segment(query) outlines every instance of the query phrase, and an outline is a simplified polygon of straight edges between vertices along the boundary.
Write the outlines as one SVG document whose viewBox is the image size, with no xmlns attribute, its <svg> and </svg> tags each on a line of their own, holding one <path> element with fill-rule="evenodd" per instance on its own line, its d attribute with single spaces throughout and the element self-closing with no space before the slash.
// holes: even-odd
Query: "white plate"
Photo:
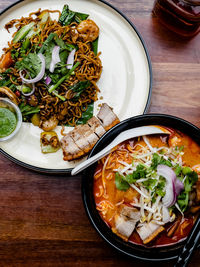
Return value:
<svg viewBox="0 0 200 267">
<path fill-rule="evenodd" d="M 105 102 L 110 105 L 121 120 L 137 115 L 143 114 L 146 110 L 150 101 L 151 89 L 151 66 L 147 51 L 141 38 L 134 25 L 122 14 L 109 4 L 103 1 L 93 0 L 68 0 L 67 3 L 71 9 L 80 12 L 90 14 L 90 18 L 94 20 L 100 28 L 99 45 L 98 50 L 102 52 L 101 57 L 103 68 L 102 75 L 97 85 L 100 89 L 99 100 L 95 102 L 94 115 L 98 112 L 98 108 L 99 104 Z M 17 135 L 10 141 L 0 143 L 0 152 L 8 157 L 15 162 L 21 165 L 38 171 L 59 173 L 70 171 L 78 162 L 71 162 L 63 161 L 61 148 L 58 152 L 50 154 L 42 154 L 40 147 L 40 135 L 41 129 L 29 123 L 23 123 L 22 127 Z M 57 9 L 61 10 L 66 2 L 65 0 L 50 1 L 48 0 L 26 0 L 20 2 L 1 13 L 0 30 L 0 52 L 2 55 L 2 48 L 7 46 L 7 41 L 11 40 L 11 35 L 4 29 L 4 25 L 12 19 L 27 15 L 31 12 L 38 10 L 38 8 L 52 10 Z M 57 127 L 56 131 L 60 137 L 60 127 Z M 73 129 L 68 127 L 66 131 Z"/>
</svg>

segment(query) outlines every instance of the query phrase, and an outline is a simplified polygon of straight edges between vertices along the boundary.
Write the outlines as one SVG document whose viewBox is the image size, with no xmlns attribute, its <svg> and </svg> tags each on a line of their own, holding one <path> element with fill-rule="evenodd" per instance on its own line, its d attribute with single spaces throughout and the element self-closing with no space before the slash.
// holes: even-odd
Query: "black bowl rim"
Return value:
<svg viewBox="0 0 200 267">
<path fill-rule="evenodd" d="M 91 180 L 90 173 L 92 166 L 85 170 L 82 174 L 82 186 L 81 184 L 83 202 L 86 213 L 91 223 L 95 229 L 106 242 L 111 246 L 123 254 L 130 256 L 130 257 L 146 261 L 167 261 L 172 260 L 178 257 L 179 252 L 183 246 L 185 242 L 183 240 L 172 245 L 155 248 L 151 248 L 149 249 L 140 245 L 136 245 L 131 243 L 132 249 L 130 250 L 134 250 L 134 247 L 139 247 L 144 253 L 147 249 L 149 255 L 151 251 L 157 251 L 158 257 L 147 257 L 143 252 L 140 256 L 138 253 L 134 254 L 134 252 L 126 251 L 123 244 L 128 244 L 121 239 L 122 238 L 117 237 L 103 221 L 97 211 L 94 215 L 90 209 L 91 202 L 87 202 L 91 200 L 87 197 L 92 194 L 89 191 L 88 193 L 89 187 L 86 179 Z M 90 153 L 88 157 L 89 158 L 98 152 L 98 147 L 100 147 L 104 140 L 107 138 L 117 130 L 126 127 L 123 125 L 126 125 L 137 120 L 140 121 L 151 119 L 160 119 L 161 121 L 165 119 L 174 121 L 174 122 L 182 124 L 186 127 L 194 130 L 199 137 L 200 135 L 200 129 L 193 124 L 181 118 L 172 115 L 155 113 L 150 113 L 152 114 L 140 115 L 129 118 L 121 122 L 115 126 L 103 135 L 96 144 Z M 165 123 L 147 123 L 143 125 L 165 125 Z M 166 250 L 164 257 L 163 253 L 160 258 L 158 251 L 164 249 Z M 99 228 L 104 224 L 106 229 L 107 227 L 107 231 L 103 232 Z M 166 252 L 170 252 L 171 253 L 168 257 Z M 200 145 L 200 140 L 196 140 Z M 100 219 L 103 224 L 99 224 Z M 123 243 L 122 247 L 119 246 Z M 172 126 L 171 126 L 173 128 L 177 128 Z M 106 233 L 109 231 L 109 234 Z M 138 127 L 137 125 L 134 127 Z M 96 164 L 92 165 L 95 166 Z M 185 131 L 181 130 L 183 132 Z M 92 196 L 93 199 L 93 193 Z"/>
<path fill-rule="evenodd" d="M 143 47 L 147 60 L 148 67 L 149 73 L 149 90 L 146 104 L 144 108 L 143 115 L 147 112 L 150 105 L 150 101 L 151 101 L 153 77 L 152 66 L 150 56 L 145 43 L 142 37 L 142 36 L 134 24 L 134 23 L 131 22 L 127 16 L 123 14 L 120 10 L 108 2 L 104 0 L 96 0 L 106 5 L 114 10 L 127 21 L 127 22 L 133 29 L 137 35 Z M 30 170 L 35 171 L 40 173 L 53 174 L 71 174 L 72 168 L 64 169 L 53 169 L 38 167 L 24 162 L 18 159 L 6 152 L 2 149 L 0 149 L 0 153 L 13 162 L 17 164 Z M 23 2 L 27 1 L 29 0 L 19 0 L 14 3 L 11 4 L 5 8 L 0 12 L 0 16 L 2 15 L 11 8 Z"/>
</svg>

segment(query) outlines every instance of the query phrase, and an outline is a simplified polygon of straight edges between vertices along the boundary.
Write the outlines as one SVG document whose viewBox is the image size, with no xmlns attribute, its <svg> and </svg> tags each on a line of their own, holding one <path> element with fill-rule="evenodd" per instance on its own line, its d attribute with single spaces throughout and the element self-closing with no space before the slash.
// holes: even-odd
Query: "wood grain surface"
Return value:
<svg viewBox="0 0 200 267">
<path fill-rule="evenodd" d="M 161 263 L 147 263 L 124 256 L 120 254 L 103 241 L 91 225 L 85 213 L 81 196 L 81 176 L 76 177 L 39 174 L 16 165 L 0 154 L 0 266 L 136 266 L 159 266 Z M 151 103 L 148 113 L 166 113 L 178 116 L 187 120 L 200 127 L 200 34 L 191 40 L 185 40 L 168 31 L 159 22 L 152 14 L 153 0 L 109 0 L 107 1 L 124 13 L 136 26 L 144 39 L 152 61 L 153 73 L 153 87 Z M 190 264 L 191 267 L 200 266 L 200 253 L 198 249 L 194 255 Z M 0 0 L 0 9 L 2 10 L 16 1 L 12 0 Z M 173 262 L 164 262 L 162 266 L 173 266 Z"/>
</svg>

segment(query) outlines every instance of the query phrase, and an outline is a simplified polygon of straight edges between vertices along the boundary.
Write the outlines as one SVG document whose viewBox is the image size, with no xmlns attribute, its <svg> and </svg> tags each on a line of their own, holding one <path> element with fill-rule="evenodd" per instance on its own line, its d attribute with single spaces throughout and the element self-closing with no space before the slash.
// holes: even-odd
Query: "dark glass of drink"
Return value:
<svg viewBox="0 0 200 267">
<path fill-rule="evenodd" d="M 191 37 L 195 35 L 200 32 L 200 0 L 156 0 L 154 4 L 153 12 L 159 19 L 161 23 L 162 23 L 166 26 L 171 30 L 177 33 L 182 36 L 187 37 Z"/>
</svg>

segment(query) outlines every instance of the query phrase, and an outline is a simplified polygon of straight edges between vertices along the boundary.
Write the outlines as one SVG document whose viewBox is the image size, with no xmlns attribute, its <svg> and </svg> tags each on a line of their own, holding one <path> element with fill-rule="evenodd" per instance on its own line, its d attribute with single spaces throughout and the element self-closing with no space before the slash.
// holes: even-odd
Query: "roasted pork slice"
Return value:
<svg viewBox="0 0 200 267">
<path fill-rule="evenodd" d="M 154 239 L 165 229 L 164 227 L 152 222 L 148 222 L 150 223 L 146 223 L 140 227 L 137 227 L 137 231 L 144 244 L 146 244 L 150 242 Z"/>
<path fill-rule="evenodd" d="M 90 144 L 84 134 L 87 130 L 90 130 L 89 126 L 86 124 L 84 125 L 80 125 L 75 127 L 74 130 L 69 133 L 72 138 L 77 146 L 82 150 L 83 150 L 86 155 L 91 149 L 92 148 Z"/>
<path fill-rule="evenodd" d="M 130 207 L 126 205 L 123 205 L 123 207 L 120 213 L 121 213 L 121 215 L 128 218 L 129 219 L 133 220 L 135 223 L 139 221 L 141 214 L 140 216 L 140 211 L 139 211 L 135 208 Z"/>
<path fill-rule="evenodd" d="M 97 115 L 97 117 L 101 122 L 105 130 L 107 131 L 121 121 L 119 119 L 113 111 L 113 109 L 105 103 L 103 103 L 99 112 Z"/>
<path fill-rule="evenodd" d="M 75 127 L 75 128 L 70 134 L 73 139 L 74 139 L 75 143 L 79 146 L 79 144 L 82 146 L 84 142 L 85 145 L 83 147 L 80 148 L 87 151 L 86 153 L 91 150 L 96 143 L 99 139 L 99 138 L 94 132 L 88 124 L 84 124 L 86 125 L 82 125 Z"/>
<path fill-rule="evenodd" d="M 98 137 L 99 139 L 106 131 L 98 119 L 94 116 L 92 118 L 88 120 L 87 124 L 89 125 L 91 129 Z"/>
<path fill-rule="evenodd" d="M 70 136 L 69 134 L 62 138 L 60 142 L 63 150 L 63 159 L 67 161 L 69 161 L 78 158 L 82 157 L 84 155 L 84 151 L 83 151 L 76 145 L 74 141 Z"/>
<path fill-rule="evenodd" d="M 99 139 L 99 138 L 89 126 L 87 125 L 89 127 L 85 133 L 84 134 L 85 138 L 86 138 L 90 145 L 90 149 L 92 149 L 96 143 Z"/>
<path fill-rule="evenodd" d="M 86 123 L 85 125 L 81 125 L 77 126 L 64 137 L 61 140 L 61 144 L 63 151 L 64 156 L 63 160 L 72 160 L 77 159 L 87 154 L 94 146 L 98 140 L 99 139 L 97 136 Z M 73 148 L 74 146 L 74 154 L 73 151 L 72 146 Z"/>
<path fill-rule="evenodd" d="M 136 223 L 139 221 L 140 217 L 140 213 L 137 209 L 129 207 L 125 205 L 124 205 L 121 211 L 118 215 L 115 216 L 115 227 L 112 228 L 113 232 L 115 233 L 122 238 L 127 241 L 130 236 L 134 230 L 135 228 Z"/>
<path fill-rule="evenodd" d="M 119 122 L 119 120 L 112 110 L 107 104 L 103 104 L 97 116 L 99 116 L 98 120 L 94 115 L 86 124 L 82 125 L 76 126 L 73 130 L 66 134 L 66 136 L 61 139 L 61 146 L 63 150 L 64 160 L 72 160 L 77 159 L 85 155 L 90 151 L 101 136 L 109 129 L 117 123 Z M 74 152 L 73 154 L 72 147 L 73 145 L 74 147 Z"/>
</svg>

